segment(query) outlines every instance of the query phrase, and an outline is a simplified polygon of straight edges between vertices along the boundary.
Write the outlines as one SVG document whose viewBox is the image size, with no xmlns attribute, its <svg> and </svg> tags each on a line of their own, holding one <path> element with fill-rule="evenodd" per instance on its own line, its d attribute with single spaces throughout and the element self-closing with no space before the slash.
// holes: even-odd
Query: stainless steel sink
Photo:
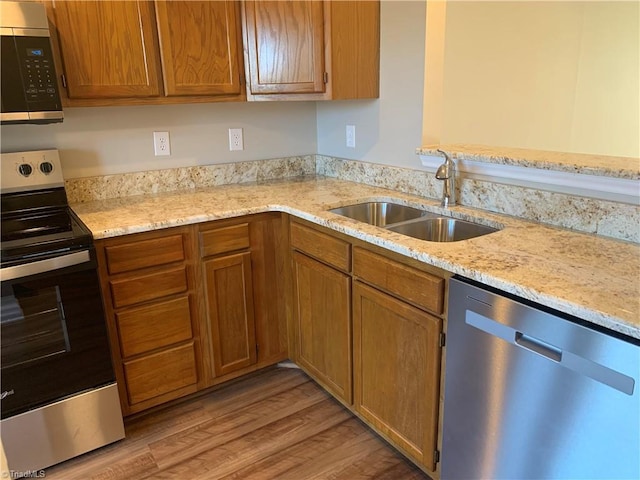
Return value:
<svg viewBox="0 0 640 480">
<path fill-rule="evenodd" d="M 387 202 L 367 202 L 332 209 L 328 211 L 362 222 L 380 227 L 418 239 L 435 242 L 451 242 L 465 240 L 498 231 L 498 229 L 480 224 L 444 216 L 404 205 Z"/>
<path fill-rule="evenodd" d="M 428 213 L 428 212 L 404 205 L 385 202 L 368 202 L 331 209 L 329 211 L 349 218 L 376 226 L 384 227 L 390 225 L 418 218 Z"/>
<path fill-rule="evenodd" d="M 451 242 L 465 240 L 498 231 L 496 228 L 452 218 L 446 217 L 440 217 L 436 218 L 430 218 L 417 221 L 389 227 L 388 230 L 392 231 L 423 240 L 437 242 Z"/>
</svg>

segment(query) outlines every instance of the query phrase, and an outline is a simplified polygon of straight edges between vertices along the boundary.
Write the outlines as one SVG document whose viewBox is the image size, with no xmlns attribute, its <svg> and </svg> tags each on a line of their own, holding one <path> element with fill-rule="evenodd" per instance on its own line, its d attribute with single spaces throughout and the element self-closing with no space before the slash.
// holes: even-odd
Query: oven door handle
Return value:
<svg viewBox="0 0 640 480">
<path fill-rule="evenodd" d="M 90 257 L 88 249 L 63 256 L 55 257 L 30 263 L 4 268 L 0 270 L 0 280 L 5 281 L 17 279 L 48 272 L 80 264 L 90 261 Z"/>
</svg>

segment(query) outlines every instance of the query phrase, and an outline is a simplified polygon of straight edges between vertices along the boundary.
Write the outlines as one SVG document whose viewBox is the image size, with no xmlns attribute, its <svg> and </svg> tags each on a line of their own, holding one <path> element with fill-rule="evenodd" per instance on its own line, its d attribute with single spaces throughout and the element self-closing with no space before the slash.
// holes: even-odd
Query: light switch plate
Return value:
<svg viewBox="0 0 640 480">
<path fill-rule="evenodd" d="M 355 148 L 356 145 L 355 140 L 355 125 L 346 125 L 346 146 L 350 148 Z"/>
</svg>

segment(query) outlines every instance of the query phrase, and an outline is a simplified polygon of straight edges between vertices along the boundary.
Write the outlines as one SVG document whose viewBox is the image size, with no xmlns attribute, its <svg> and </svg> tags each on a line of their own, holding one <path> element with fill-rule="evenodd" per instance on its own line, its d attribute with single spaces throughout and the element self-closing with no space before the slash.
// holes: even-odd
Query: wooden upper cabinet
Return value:
<svg viewBox="0 0 640 480">
<path fill-rule="evenodd" d="M 189 0 L 125 1 L 95 1 L 49 0 L 47 4 L 50 21 L 55 26 L 53 37 L 57 64 L 67 81 L 62 86 L 63 103 L 67 106 L 86 106 L 179 103 L 242 100 L 246 99 L 241 42 L 240 3 L 236 1 L 193 1 Z"/>
<path fill-rule="evenodd" d="M 339 1 L 328 1 L 330 8 L 331 26 L 330 33 L 331 59 L 330 78 L 328 86 L 331 91 L 331 99 L 344 99 L 377 98 L 379 94 L 380 21 L 380 2 L 371 0 Z"/>
<path fill-rule="evenodd" d="M 250 100 L 275 100 L 298 99 L 315 100 L 338 99 L 377 98 L 379 94 L 379 1 L 314 1 L 243 1 L 243 12 L 245 51 L 245 67 L 247 74 L 247 95 Z"/>
<path fill-rule="evenodd" d="M 306 1 L 249 1 L 245 2 L 247 48 L 250 79 L 250 90 L 252 94 L 277 93 L 324 93 L 324 76 L 325 72 L 324 51 L 324 10 L 322 1 Z"/>
<path fill-rule="evenodd" d="M 46 0 L 57 66 L 64 75 L 61 91 L 63 104 L 69 106 L 123 105 L 251 100 L 315 100 L 377 98 L 379 94 L 379 50 L 380 2 L 352 0 L 226 1 L 159 0 L 153 1 L 77 0 Z"/>
<path fill-rule="evenodd" d="M 239 6 L 238 2 L 228 1 L 156 1 L 156 12 L 165 89 L 166 96 L 183 95 L 237 95 L 241 93 Z"/>
<path fill-rule="evenodd" d="M 160 96 L 162 92 L 160 67 L 153 4 L 145 1 L 56 1 L 52 3 L 65 73 L 67 94 L 70 99 L 140 97 Z"/>
</svg>

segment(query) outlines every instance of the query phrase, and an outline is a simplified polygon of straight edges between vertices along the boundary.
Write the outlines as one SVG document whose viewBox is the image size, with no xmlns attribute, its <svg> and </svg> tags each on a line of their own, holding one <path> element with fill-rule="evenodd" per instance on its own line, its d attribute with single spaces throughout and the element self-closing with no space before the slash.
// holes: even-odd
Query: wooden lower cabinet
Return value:
<svg viewBox="0 0 640 480">
<path fill-rule="evenodd" d="M 199 266 L 201 316 L 204 320 L 204 329 L 207 333 L 202 342 L 205 386 L 210 386 L 266 366 L 274 364 L 288 358 L 284 286 L 284 261 L 286 249 L 282 215 L 278 213 L 268 213 L 233 219 L 205 223 L 198 226 L 198 246 L 201 259 Z"/>
<path fill-rule="evenodd" d="M 291 342 L 292 358 L 314 379 L 431 476 L 437 479 L 438 435 L 440 401 L 441 343 L 445 305 L 447 272 L 367 244 L 302 220 L 292 220 L 290 225 L 292 280 Z"/>
<path fill-rule="evenodd" d="M 215 376 L 221 376 L 254 364 L 257 360 L 257 348 L 255 330 L 251 260 L 249 251 L 237 254 L 204 260 L 204 285 L 207 310 L 207 318 L 210 330 Z"/>
<path fill-rule="evenodd" d="M 291 357 L 315 380 L 426 471 L 436 475 L 442 323 L 445 314 L 446 272 L 422 265 L 303 221 L 291 220 L 281 213 L 268 213 L 95 241 L 113 355 L 124 415 L 129 415 L 201 390 Z"/>
<path fill-rule="evenodd" d="M 300 365 L 328 390 L 348 405 L 352 404 L 351 331 L 351 277 L 309 257 L 298 252 L 293 252 L 293 269 L 294 305 L 298 336 L 297 349 L 297 360 Z"/>
<path fill-rule="evenodd" d="M 442 320 L 389 295 L 355 280 L 353 292 L 354 407 L 360 415 L 418 463 L 431 471 L 435 470 L 435 452 L 437 443 L 441 342 Z"/>
<path fill-rule="evenodd" d="M 126 236 L 97 241 L 96 248 L 108 326 L 111 340 L 113 361 L 124 415 L 129 415 L 197 391 L 202 385 L 202 365 L 200 349 L 200 327 L 195 289 L 193 233 L 189 226 L 173 229 Z"/>
<path fill-rule="evenodd" d="M 285 294 L 285 259 L 287 255 L 286 233 L 282 213 L 266 213 L 239 218 L 97 240 L 96 249 L 112 353 L 123 413 L 127 416 L 204 389 L 288 358 Z"/>
</svg>

